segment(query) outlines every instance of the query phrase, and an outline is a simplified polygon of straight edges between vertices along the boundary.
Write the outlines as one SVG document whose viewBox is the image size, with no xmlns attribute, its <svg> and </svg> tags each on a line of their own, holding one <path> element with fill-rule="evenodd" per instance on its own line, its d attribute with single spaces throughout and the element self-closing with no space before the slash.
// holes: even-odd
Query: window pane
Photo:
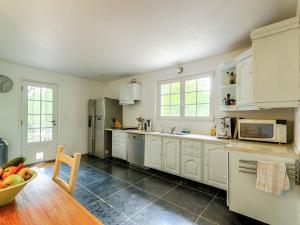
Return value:
<svg viewBox="0 0 300 225">
<path fill-rule="evenodd" d="M 193 117 L 196 116 L 196 105 L 185 105 L 185 116 L 189 117 Z"/>
<path fill-rule="evenodd" d="M 207 78 L 201 78 L 197 80 L 197 89 L 198 91 L 205 90 L 210 90 L 210 77 L 205 77 Z"/>
<path fill-rule="evenodd" d="M 54 119 L 52 119 L 52 115 L 42 115 L 41 118 L 41 127 L 44 128 L 48 127 L 52 127 L 52 122 L 50 122 Z"/>
<path fill-rule="evenodd" d="M 39 142 L 40 140 L 40 129 L 28 129 L 28 135 L 27 142 L 30 143 L 35 142 Z"/>
<path fill-rule="evenodd" d="M 196 80 L 188 80 L 190 81 L 186 81 L 185 84 L 185 92 L 195 92 L 196 90 Z"/>
<path fill-rule="evenodd" d="M 53 90 L 48 88 L 42 88 L 41 91 L 41 98 L 42 96 L 41 100 L 48 101 L 53 101 Z"/>
<path fill-rule="evenodd" d="M 210 101 L 210 92 L 208 91 L 200 91 L 202 92 L 198 92 L 197 95 L 197 104 L 202 103 L 209 103 Z"/>
<path fill-rule="evenodd" d="M 42 128 L 41 131 L 41 141 L 51 141 L 52 139 L 52 128 Z"/>
<path fill-rule="evenodd" d="M 170 112 L 170 116 L 180 116 L 180 105 L 175 105 L 177 106 L 172 106 L 170 107 L 171 111 Z"/>
<path fill-rule="evenodd" d="M 28 86 L 28 99 L 31 100 L 40 100 L 40 87 L 38 87 Z"/>
<path fill-rule="evenodd" d="M 176 83 L 172 83 L 171 86 L 171 93 L 173 94 L 180 93 L 180 82 L 174 82 Z"/>
<path fill-rule="evenodd" d="M 161 105 L 170 105 L 170 95 L 164 95 L 162 96 L 161 97 Z"/>
<path fill-rule="evenodd" d="M 171 95 L 171 105 L 180 105 L 180 94 L 173 94 L 175 95 Z"/>
<path fill-rule="evenodd" d="M 161 86 L 161 94 L 170 94 L 170 84 L 164 84 L 162 85 Z"/>
<path fill-rule="evenodd" d="M 170 106 L 161 106 L 161 116 L 169 116 L 170 114 Z"/>
<path fill-rule="evenodd" d="M 28 114 L 40 114 L 40 101 L 36 101 L 28 100 Z"/>
<path fill-rule="evenodd" d="M 41 106 L 42 110 L 41 114 L 51 114 L 53 113 L 52 108 L 52 106 L 53 102 L 42 102 L 44 101 L 41 102 L 42 106 L 42 108 Z"/>
<path fill-rule="evenodd" d="M 28 128 L 40 128 L 40 115 L 28 115 Z"/>
<path fill-rule="evenodd" d="M 197 116 L 202 117 L 208 117 L 210 114 L 210 105 L 208 104 L 199 104 L 201 105 L 197 105 Z"/>
<path fill-rule="evenodd" d="M 190 93 L 185 93 L 185 104 L 196 104 L 197 99 L 196 98 L 197 94 L 196 96 L 196 92 L 192 92 Z"/>
</svg>

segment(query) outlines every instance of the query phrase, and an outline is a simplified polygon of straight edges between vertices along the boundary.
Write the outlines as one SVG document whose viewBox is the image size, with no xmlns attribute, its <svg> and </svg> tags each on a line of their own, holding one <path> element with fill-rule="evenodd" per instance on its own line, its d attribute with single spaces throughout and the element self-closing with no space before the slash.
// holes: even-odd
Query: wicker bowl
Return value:
<svg viewBox="0 0 300 225">
<path fill-rule="evenodd" d="M 24 188 L 26 184 L 30 182 L 37 176 L 37 172 L 33 171 L 33 173 L 32 177 L 24 182 L 21 183 L 7 188 L 1 189 L 0 190 L 0 206 L 3 206 L 13 201 L 19 192 Z"/>
</svg>

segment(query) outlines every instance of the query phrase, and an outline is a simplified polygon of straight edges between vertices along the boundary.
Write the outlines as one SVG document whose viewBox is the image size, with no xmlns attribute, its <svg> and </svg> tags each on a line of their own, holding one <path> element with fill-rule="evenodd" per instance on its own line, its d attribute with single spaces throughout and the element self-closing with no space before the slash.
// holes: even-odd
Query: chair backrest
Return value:
<svg viewBox="0 0 300 225">
<path fill-rule="evenodd" d="M 74 192 L 76 185 L 77 176 L 80 164 L 81 153 L 75 153 L 73 157 L 64 154 L 64 147 L 58 145 L 57 150 L 56 160 L 55 162 L 54 171 L 52 179 L 59 185 L 72 195 L 74 194 Z M 60 167 L 61 169 L 61 163 L 64 163 L 70 166 L 71 170 L 71 171 L 68 184 L 63 180 L 59 177 Z"/>
</svg>

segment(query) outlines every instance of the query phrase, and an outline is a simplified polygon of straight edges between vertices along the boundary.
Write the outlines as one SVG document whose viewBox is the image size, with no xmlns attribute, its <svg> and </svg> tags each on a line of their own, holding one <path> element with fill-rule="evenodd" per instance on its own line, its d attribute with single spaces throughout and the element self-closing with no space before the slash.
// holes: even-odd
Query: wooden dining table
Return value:
<svg viewBox="0 0 300 225">
<path fill-rule="evenodd" d="M 38 174 L 36 178 L 25 186 L 25 187 L 17 196 L 14 201 L 4 206 L 0 207 L 0 225 L 103 225 L 103 223 L 96 218 L 75 199 L 49 178 L 38 168 L 33 168 Z"/>
</svg>

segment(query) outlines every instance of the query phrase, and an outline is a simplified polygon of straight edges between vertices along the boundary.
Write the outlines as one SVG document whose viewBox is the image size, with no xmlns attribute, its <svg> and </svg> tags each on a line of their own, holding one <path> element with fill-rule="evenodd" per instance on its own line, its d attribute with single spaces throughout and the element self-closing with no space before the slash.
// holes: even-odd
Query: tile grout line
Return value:
<svg viewBox="0 0 300 225">
<path fill-rule="evenodd" d="M 158 199 L 150 203 L 150 205 L 155 202 L 161 199 L 162 200 L 166 201 L 166 202 L 179 208 L 195 215 L 197 215 L 196 221 L 201 217 L 203 216 L 199 215 L 199 217 L 198 214 L 182 207 L 179 205 L 168 200 L 161 198 L 163 197 L 178 186 L 182 186 L 186 188 L 191 189 L 210 196 L 214 196 L 215 197 L 219 192 L 219 191 L 214 195 L 198 190 L 197 189 L 188 187 L 184 185 L 180 182 L 175 182 L 163 177 L 160 177 L 160 176 L 156 174 L 153 174 L 147 173 L 152 176 L 144 178 L 141 180 L 133 184 L 131 184 L 127 182 L 125 181 L 128 185 L 129 184 L 129 185 L 114 193 L 110 195 L 105 197 L 106 198 L 101 198 L 105 203 L 110 204 L 104 200 L 130 187 L 135 187 L 147 193 L 148 194 L 153 195 L 153 196 L 158 198 Z M 171 189 L 160 197 L 137 186 L 135 185 L 142 181 L 151 177 L 157 177 L 173 183 L 177 185 Z M 84 163 L 88 166 L 106 174 L 110 175 L 110 176 L 119 180 L 124 181 L 124 180 L 121 179 L 105 172 L 100 169 L 94 167 L 86 163 Z M 94 193 L 95 192 L 89 191 L 91 192 L 95 195 L 100 198 L 99 196 Z M 208 207 L 211 202 L 214 198 L 209 202 Z M 206 208 L 201 212 L 201 213 L 206 210 Z M 139 210 L 138 212 L 133 215 L 135 215 L 139 212 L 141 211 Z M 131 219 L 133 216 L 127 218 Z M 81 184 L 77 184 L 79 185 L 82 187 L 84 187 L 80 185 Z M 124 174 L 126 172 L 125 170 Z M 86 188 L 85 188 L 85 189 L 89 190 Z M 113 207 L 112 207 L 112 208 L 116 209 Z M 214 221 L 209 221 L 212 222 Z"/>
<path fill-rule="evenodd" d="M 214 195 L 198 189 L 197 188 L 189 187 L 186 185 L 181 183 L 181 181 L 177 182 L 171 180 L 167 178 L 159 176 L 158 174 L 151 174 L 147 172 L 150 176 L 143 179 L 133 184 L 121 179 L 103 171 L 100 169 L 90 165 L 84 162 L 83 163 L 92 168 L 97 170 L 110 176 L 114 178 L 124 182 L 128 184 L 131 186 L 136 184 L 147 178 L 152 177 L 157 177 L 171 182 L 175 184 L 180 184 L 182 186 L 186 187 L 186 188 L 194 190 L 213 197 Z M 127 171 L 122 172 L 118 173 L 119 174 L 125 173 Z M 94 180 L 92 183 L 95 182 Z M 105 168 L 107 168 L 106 167 L 102 167 Z M 217 194 L 219 192 L 218 190 Z M 106 166 L 108 167 L 110 166 Z M 133 170 L 135 170 L 134 168 Z"/>
<path fill-rule="evenodd" d="M 129 217 L 117 209 L 115 208 L 107 202 L 102 198 L 95 193 L 90 190 L 87 188 L 76 182 L 76 186 L 77 185 L 86 190 L 97 198 L 99 199 L 92 204 L 94 204 L 99 201 L 101 201 L 107 204 L 112 208 L 118 212 L 122 215 L 125 216 L 126 220 L 126 221 L 130 219 Z M 68 176 L 62 171 L 61 170 L 62 174 L 65 174 L 63 175 Z M 130 185 L 126 187 L 126 188 L 130 186 Z"/>
<path fill-rule="evenodd" d="M 147 178 L 144 178 L 140 180 L 139 181 L 132 184 L 125 181 L 128 185 L 129 183 L 129 185 L 111 194 L 105 197 L 104 199 L 106 199 L 112 196 L 113 196 L 118 193 L 128 188 L 133 187 L 138 187 L 134 185 L 136 185 L 136 184 L 150 177 L 145 177 Z M 111 176 L 114 178 L 116 177 Z M 119 179 L 122 181 L 124 180 Z"/>
<path fill-rule="evenodd" d="M 156 202 L 162 199 L 161 198 L 161 197 L 168 193 L 173 190 L 180 185 L 178 184 L 172 188 L 163 195 L 160 197 L 157 197 L 157 199 L 148 204 L 142 208 L 140 209 L 131 216 L 130 219 L 132 218 L 146 208 Z M 153 195 L 152 193 L 151 195 Z"/>
<path fill-rule="evenodd" d="M 199 189 L 190 187 L 183 184 L 181 184 L 181 186 L 185 187 L 185 188 L 200 192 L 200 193 L 208 195 L 212 197 L 214 197 L 216 194 L 207 193 L 207 192 L 200 190 Z M 218 190 L 216 193 L 217 193 L 220 191 Z"/>
<path fill-rule="evenodd" d="M 159 197 L 154 201 L 146 205 L 146 206 L 139 210 L 130 217 L 129 217 L 125 214 L 114 207 L 110 204 L 104 200 L 113 195 L 120 192 L 120 191 L 130 187 L 135 187 L 139 189 L 140 190 L 145 191 L 134 185 L 144 180 L 153 176 L 155 175 L 153 173 L 152 175 L 148 173 L 151 176 L 147 177 L 146 177 L 139 181 L 133 184 L 131 184 L 127 182 L 125 183 L 129 184 L 129 185 L 114 193 L 110 195 L 105 197 L 104 199 L 99 196 L 98 195 L 87 188 L 83 186 L 76 182 L 77 185 L 86 190 L 97 198 L 99 199 L 92 204 L 94 204 L 99 201 L 101 201 L 107 204 L 112 208 L 118 212 L 126 218 L 127 219 L 120 224 L 122 224 L 128 221 L 129 220 L 135 223 L 136 225 L 136 222 L 131 219 L 131 218 L 142 210 L 160 199 Z M 84 164 L 102 172 L 101 170 L 92 166 L 91 166 L 88 164 L 83 162 Z M 177 187 L 179 184 L 176 185 L 176 186 L 171 189 L 163 195 L 161 197 L 163 196 Z M 61 171 L 62 174 L 66 176 L 68 176 L 65 172 Z M 111 174 L 106 173 L 107 174 L 114 178 Z M 158 197 L 156 195 L 150 194 L 153 195 L 154 197 Z M 106 172 L 103 172 L 104 173 Z"/>
<path fill-rule="evenodd" d="M 160 196 L 158 196 L 152 193 L 137 186 L 134 186 L 137 188 L 141 190 L 158 198 L 158 200 L 162 200 L 168 203 L 181 209 L 193 214 L 198 216 L 198 214 L 187 209 L 182 207 L 183 206 L 178 205 L 175 203 L 163 198 L 166 195 L 171 191 L 178 187 L 179 186 L 181 185 L 179 184 L 176 185 L 168 191 L 162 195 Z"/>
<path fill-rule="evenodd" d="M 134 185 L 131 183 L 127 182 L 127 181 L 120 178 L 116 176 L 114 176 L 104 171 L 103 171 L 100 169 L 85 163 L 86 165 L 91 167 L 92 168 L 97 170 L 114 178 L 126 183 L 130 185 Z M 148 177 L 151 177 L 155 175 L 155 174 L 146 173 L 150 176 Z M 118 173 L 118 175 L 127 172 L 126 171 Z M 96 182 L 94 181 L 92 182 L 90 183 L 92 183 Z M 145 179 L 144 177 L 142 180 Z M 140 179 L 139 183 L 141 181 Z M 102 167 L 105 168 L 107 167 Z M 147 176 L 146 178 L 148 178 Z"/>
<path fill-rule="evenodd" d="M 92 191 L 85 187 L 77 183 L 81 188 L 85 189 L 100 200 L 95 201 L 97 202 L 101 200 L 101 201 L 107 204 L 114 209 L 123 215 L 128 219 L 122 223 L 121 224 L 125 223 L 128 220 L 132 221 L 136 224 L 131 218 L 132 218 L 141 211 L 152 204 L 158 201 L 159 200 L 163 200 L 170 204 L 175 206 L 181 209 L 191 213 L 195 215 L 197 215 L 197 214 L 180 206 L 175 203 L 171 202 L 168 200 L 161 198 L 164 196 L 179 186 L 180 186 L 180 183 L 176 183 L 176 185 L 168 191 L 162 195 L 160 196 L 158 196 L 143 189 L 135 185 L 143 180 L 147 179 L 153 176 L 155 175 L 153 175 L 149 177 L 147 177 L 139 181 L 134 184 L 130 184 L 130 185 L 125 187 L 118 191 L 104 198 L 102 198 Z M 124 214 L 120 211 L 115 208 L 106 201 L 104 200 L 128 188 L 130 187 L 134 187 L 137 188 L 142 191 L 146 192 L 148 194 L 152 195 L 157 198 L 157 199 L 143 207 L 143 208 L 139 210 L 130 217 Z M 63 174 L 67 176 L 63 171 L 62 172 Z M 169 179 L 161 178 L 167 180 Z M 93 168 L 95 167 L 90 166 Z"/>
<path fill-rule="evenodd" d="M 86 190 L 90 193 L 97 197 L 99 200 L 94 202 L 93 204 L 94 204 L 99 201 L 101 201 L 107 204 L 116 211 L 118 212 L 126 218 L 126 220 L 130 219 L 129 217 L 114 207 L 107 202 L 99 196 L 90 190 L 85 187 L 80 185 L 81 184 L 78 184 L 79 186 Z"/>
<path fill-rule="evenodd" d="M 149 176 L 144 178 L 134 183 L 129 183 L 126 181 L 112 175 L 103 171 L 100 169 L 88 164 L 89 163 L 83 162 L 82 163 L 90 167 L 110 176 L 114 178 L 129 184 L 129 185 L 110 195 L 103 198 L 100 197 L 96 194 L 85 187 L 79 184 L 78 185 L 83 188 L 87 190 L 98 198 L 98 199 L 107 204 L 118 212 L 125 216 L 127 220 L 122 222 L 121 224 L 122 224 L 129 220 L 132 222 L 137 223 L 130 218 L 134 218 L 133 217 L 144 209 L 156 202 L 160 200 L 163 200 L 170 204 L 175 206 L 192 214 L 197 215 L 196 213 L 182 207 L 178 205 L 177 204 L 165 199 L 163 199 L 163 197 L 173 190 L 179 186 L 182 186 L 189 189 L 197 191 L 201 193 L 206 194 L 213 197 L 206 207 L 199 215 L 196 219 L 195 222 L 196 222 L 201 218 L 202 218 L 217 225 L 219 224 L 215 222 L 208 219 L 204 217 L 202 217 L 202 215 L 216 198 L 220 190 L 214 195 L 211 194 L 200 190 L 195 188 L 189 187 L 182 183 L 182 181 L 176 182 L 173 181 L 159 175 L 155 173 L 153 174 L 147 172 L 145 172 L 151 176 Z M 140 190 L 157 198 L 156 200 L 148 204 L 141 209 L 139 210 L 130 217 L 129 217 L 114 207 L 104 200 L 130 187 L 134 187 L 139 189 Z M 151 178 L 152 177 L 157 177 L 164 180 L 169 181 L 177 185 L 175 186 L 168 191 L 162 195 L 160 197 L 137 186 L 135 185 L 137 184 L 144 180 Z M 128 167 L 128 169 L 131 169 L 139 172 L 140 171 Z M 118 173 L 119 174 L 125 173 L 127 171 L 122 172 Z M 103 168 L 105 168 L 111 166 L 109 165 L 104 167 Z M 114 163 L 116 163 L 110 160 L 109 160 L 110 162 Z M 121 163 L 117 163 L 117 164 L 122 165 Z M 61 173 L 65 174 L 64 172 Z"/>
<path fill-rule="evenodd" d="M 218 194 L 220 191 L 218 191 L 208 204 L 205 208 L 199 215 L 198 217 L 195 221 L 196 224 L 198 222 L 201 217 L 202 219 L 202 216 L 212 203 L 216 198 Z M 208 221 L 215 223 L 214 221 L 209 221 L 211 220 L 205 218 L 206 220 L 210 220 Z"/>
</svg>

